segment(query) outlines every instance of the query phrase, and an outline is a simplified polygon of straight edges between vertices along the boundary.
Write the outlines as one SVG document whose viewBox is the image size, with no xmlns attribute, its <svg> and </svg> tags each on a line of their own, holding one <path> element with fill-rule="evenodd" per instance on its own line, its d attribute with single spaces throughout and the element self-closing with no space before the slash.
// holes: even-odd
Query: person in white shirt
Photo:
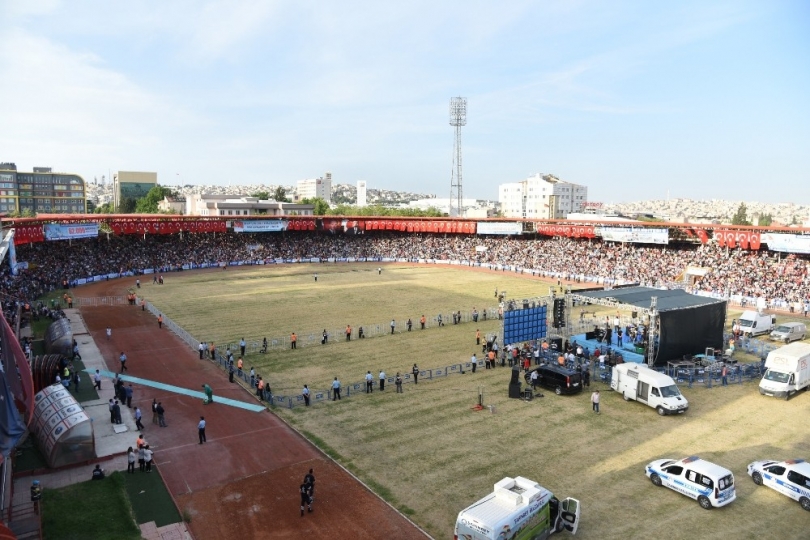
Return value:
<svg viewBox="0 0 810 540">
<path fill-rule="evenodd" d="M 600 394 L 599 390 L 595 390 L 592 394 L 591 397 L 592 407 L 594 412 L 598 414 L 600 413 L 599 407 L 600 401 Z"/>
<path fill-rule="evenodd" d="M 107 327 L 106 330 L 106 336 L 108 340 L 111 338 L 112 331 L 110 327 Z"/>
<path fill-rule="evenodd" d="M 307 385 L 305 384 L 302 390 L 302 395 L 304 399 L 305 403 L 305 407 L 310 405 L 310 390 L 309 390 Z"/>
<path fill-rule="evenodd" d="M 341 385 L 340 382 L 336 376 L 332 384 L 333 396 L 333 401 L 342 399 L 341 398 L 341 394 L 340 393 L 341 389 Z"/>
<path fill-rule="evenodd" d="M 477 358 L 475 353 L 474 352 L 470 360 L 472 373 L 476 373 L 477 363 Z M 490 367 L 488 360 L 487 363 L 486 368 L 489 369 Z"/>
<path fill-rule="evenodd" d="M 198 423 L 199 445 L 204 443 L 207 442 L 205 430 L 206 426 L 206 422 L 204 416 L 200 416 L 200 420 Z"/>
<path fill-rule="evenodd" d="M 380 391 L 384 391 L 386 376 L 385 372 L 382 370 L 380 370 L 379 375 L 379 387 Z"/>
<path fill-rule="evenodd" d="M 365 377 L 366 385 L 366 393 L 372 393 L 373 391 L 373 377 L 370 372 L 371 371 L 368 371 Z"/>
</svg>

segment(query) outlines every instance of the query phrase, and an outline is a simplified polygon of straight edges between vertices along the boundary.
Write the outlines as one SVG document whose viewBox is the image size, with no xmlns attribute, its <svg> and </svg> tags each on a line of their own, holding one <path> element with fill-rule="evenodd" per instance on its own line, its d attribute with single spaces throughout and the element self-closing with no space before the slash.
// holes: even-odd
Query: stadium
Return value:
<svg viewBox="0 0 810 540">
<path fill-rule="evenodd" d="M 608 393 L 605 381 L 594 377 L 593 386 L 604 390 L 602 415 L 591 415 L 587 394 L 527 400 L 508 398 L 509 368 L 501 365 L 471 373 L 471 354 L 483 356 L 476 332 L 488 343 L 503 335 L 504 303 L 551 305 L 554 299 L 566 298 L 563 324 L 545 331 L 566 340 L 609 317 L 636 318 L 607 306 L 576 304 L 570 298 L 577 290 L 635 286 L 674 290 L 726 303 L 726 322 L 716 348 L 725 349 L 732 320 L 747 306 L 763 306 L 782 320 L 805 320 L 810 292 L 810 262 L 805 247 L 807 229 L 586 222 L 508 222 L 523 234 L 490 235 L 492 220 L 381 218 L 313 218 L 255 219 L 248 233 L 243 221 L 156 216 L 91 215 L 27 218 L 4 222 L 3 309 L 6 322 L 2 348 L 6 389 L 22 427 L 10 448 L 22 443 L 35 415 L 34 393 L 41 390 L 46 361 L 28 361 L 18 339 L 37 311 L 65 311 L 87 328 L 79 341 L 93 342 L 111 373 L 116 371 L 120 349 L 126 350 L 142 408 L 158 398 L 168 405 L 169 428 L 146 428 L 158 471 L 193 538 L 276 537 L 293 534 L 361 538 L 449 538 L 457 512 L 486 493 L 499 478 L 517 475 L 535 479 L 560 497 L 580 498 L 584 514 L 577 535 L 586 538 L 615 538 L 668 532 L 676 538 L 762 537 L 779 528 L 781 538 L 802 538 L 806 516 L 802 508 L 756 488 L 744 475 L 745 465 L 756 459 L 806 457 L 810 444 L 803 420 L 810 408 L 804 395 L 787 402 L 760 397 L 753 378 L 740 377 L 729 386 L 688 385 L 689 413 L 685 417 L 661 418 Z M 696 455 L 719 462 L 734 472 L 739 499 L 731 506 L 708 513 L 657 489 L 644 479 L 643 468 L 651 459 Z M 298 514 L 297 485 L 307 468 L 314 468 L 318 481 L 315 513 L 303 522 Z M 758 365 L 765 347 L 752 344 L 738 355 L 739 363 Z M 205 413 L 210 443 L 196 445 L 196 418 Z M 244 358 L 244 366 L 229 383 L 228 351 Z M 198 394 L 202 384 L 212 384 L 216 401 L 204 406 Z M 220 398 L 261 406 L 254 411 L 215 402 Z M 269 388 L 258 396 L 249 369 Z M 342 381 L 343 399 L 334 401 L 333 378 Z M 364 375 L 373 375 L 375 392 L 366 394 Z M 404 380 L 402 396 L 392 386 L 398 372 Z M 301 389 L 312 389 L 312 405 L 306 406 Z M 378 372 L 385 373 L 386 390 L 378 389 Z M 72 306 L 52 304 L 69 296 Z M 3 461 L 4 477 L 15 472 Z M 15 474 L 14 486 L 28 480 Z"/>
</svg>

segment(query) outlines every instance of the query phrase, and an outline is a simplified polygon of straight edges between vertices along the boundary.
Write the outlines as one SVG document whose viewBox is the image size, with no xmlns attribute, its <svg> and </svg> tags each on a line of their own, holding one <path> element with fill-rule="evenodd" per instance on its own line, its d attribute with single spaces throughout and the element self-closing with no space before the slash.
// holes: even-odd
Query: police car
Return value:
<svg viewBox="0 0 810 540">
<path fill-rule="evenodd" d="M 698 501 L 701 507 L 705 509 L 725 506 L 736 499 L 733 474 L 729 470 L 695 456 L 691 456 L 680 460 L 664 459 L 656 460 L 646 465 L 646 474 L 654 485 L 667 487 Z"/>
<path fill-rule="evenodd" d="M 803 509 L 810 511 L 810 464 L 802 459 L 795 459 L 780 462 L 768 460 L 756 461 L 748 465 L 747 471 L 756 485 L 765 485 L 799 502 Z"/>
</svg>

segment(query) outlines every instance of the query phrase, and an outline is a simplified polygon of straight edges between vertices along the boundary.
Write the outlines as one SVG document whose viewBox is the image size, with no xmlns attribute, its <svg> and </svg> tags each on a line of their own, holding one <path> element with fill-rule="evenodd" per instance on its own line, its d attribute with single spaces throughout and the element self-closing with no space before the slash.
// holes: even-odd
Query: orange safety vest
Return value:
<svg viewBox="0 0 810 540">
<path fill-rule="evenodd" d="M 480 331 L 476 331 L 476 339 L 480 339 Z"/>
<path fill-rule="evenodd" d="M 420 323 L 424 324 L 426 320 L 426 319 L 423 315 L 420 319 Z"/>
<path fill-rule="evenodd" d="M 258 388 L 259 390 L 263 390 L 264 386 L 264 382 L 261 378 L 258 382 Z"/>
<path fill-rule="evenodd" d="M 240 358 L 239 357 L 237 364 L 238 369 L 241 370 L 243 366 L 243 360 Z"/>
<path fill-rule="evenodd" d="M 158 319 L 159 320 L 157 321 L 162 323 L 163 322 L 163 318 L 162 315 L 159 315 Z"/>
<path fill-rule="evenodd" d="M 295 342 L 297 341 L 297 337 L 295 333 L 294 333 L 292 334 L 291 335 L 291 342 Z"/>
</svg>

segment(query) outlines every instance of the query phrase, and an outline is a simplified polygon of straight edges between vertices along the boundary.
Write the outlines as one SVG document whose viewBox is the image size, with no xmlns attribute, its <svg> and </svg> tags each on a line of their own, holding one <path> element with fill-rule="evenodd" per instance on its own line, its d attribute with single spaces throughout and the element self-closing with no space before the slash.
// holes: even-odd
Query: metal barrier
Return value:
<svg viewBox="0 0 810 540">
<path fill-rule="evenodd" d="M 123 296 L 109 296 L 107 297 L 89 297 L 91 298 L 79 297 L 73 298 L 73 307 L 91 307 L 100 306 L 123 305 L 129 304 L 127 298 Z"/>
</svg>

